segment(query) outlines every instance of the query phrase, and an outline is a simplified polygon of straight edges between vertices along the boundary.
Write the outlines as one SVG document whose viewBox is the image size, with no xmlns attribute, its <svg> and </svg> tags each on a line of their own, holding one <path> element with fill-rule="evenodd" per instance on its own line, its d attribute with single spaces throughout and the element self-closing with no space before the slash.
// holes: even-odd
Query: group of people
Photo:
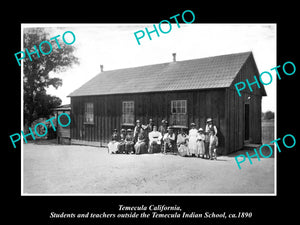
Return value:
<svg viewBox="0 0 300 225">
<path fill-rule="evenodd" d="M 217 129 L 213 123 L 211 118 L 207 118 L 205 130 L 201 128 L 197 131 L 195 123 L 191 123 L 191 127 L 187 135 L 182 127 L 177 137 L 172 127 L 168 126 L 167 120 L 163 120 L 161 125 L 157 128 L 154 124 L 152 119 L 149 119 L 149 124 L 145 125 L 141 124 L 140 120 L 137 120 L 134 130 L 130 129 L 121 129 L 120 134 L 119 134 L 116 128 L 112 135 L 112 139 L 108 145 L 108 151 L 112 154 L 134 154 L 157 153 L 165 153 L 170 152 L 176 154 L 177 151 L 180 156 L 193 156 L 211 159 L 217 159 L 216 151 L 218 146 Z"/>
</svg>

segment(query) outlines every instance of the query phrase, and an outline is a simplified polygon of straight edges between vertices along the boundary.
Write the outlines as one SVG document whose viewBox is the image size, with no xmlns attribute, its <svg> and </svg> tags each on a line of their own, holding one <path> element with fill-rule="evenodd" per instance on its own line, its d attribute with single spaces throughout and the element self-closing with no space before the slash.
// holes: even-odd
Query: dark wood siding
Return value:
<svg viewBox="0 0 300 225">
<path fill-rule="evenodd" d="M 70 126 L 64 127 L 61 126 L 57 124 L 57 136 L 59 137 L 66 138 L 70 138 Z M 68 122 L 68 120 L 66 116 L 64 115 L 60 117 L 61 123 L 63 124 L 67 124 Z M 60 110 L 62 111 L 57 111 L 57 113 L 56 117 L 57 117 L 62 113 L 68 113 L 66 114 L 70 115 L 70 111 L 68 110 Z"/>
<path fill-rule="evenodd" d="M 251 92 L 247 86 L 245 90 L 241 91 L 241 96 L 239 96 L 234 86 L 238 82 L 245 82 L 246 79 L 249 79 L 249 83 L 254 80 L 253 75 L 260 75 L 255 65 L 254 59 L 252 55 L 251 55 L 244 64 L 230 87 L 226 89 L 225 112 L 226 123 L 225 124 L 225 136 L 226 142 L 225 144 L 226 154 L 236 151 L 242 148 L 244 144 L 245 130 L 245 104 L 249 104 L 249 117 L 250 123 L 249 132 L 249 143 L 261 143 L 261 106 L 262 94 L 264 93 L 263 84 L 260 89 L 256 85 L 252 85 L 253 92 Z"/>
<path fill-rule="evenodd" d="M 225 89 L 213 89 L 211 90 L 189 91 L 158 93 L 150 93 L 119 95 L 101 96 L 94 96 L 72 97 L 71 100 L 72 116 L 71 133 L 71 137 L 74 143 L 88 144 L 92 144 L 105 146 L 109 141 L 114 128 L 120 130 L 122 126 L 121 122 L 122 116 L 122 101 L 134 101 L 135 106 L 135 120 L 138 119 L 145 125 L 151 117 L 157 125 L 160 125 L 161 120 L 164 119 L 170 120 L 171 110 L 171 100 L 187 100 L 187 115 L 188 113 L 187 127 L 191 122 L 195 122 L 198 128 L 200 127 L 205 128 L 205 120 L 210 117 L 214 119 L 215 123 L 219 130 L 220 148 L 220 152 L 224 152 L 224 146 L 225 142 L 224 137 L 224 131 L 223 127 L 225 123 Z M 84 123 L 84 102 L 92 102 L 94 105 L 94 124 L 88 124 Z"/>
<path fill-rule="evenodd" d="M 245 104 L 249 104 L 249 143 L 261 143 L 261 105 L 262 95 L 266 94 L 262 84 L 260 89 L 256 85 L 252 85 L 253 92 L 250 92 L 248 88 L 242 91 L 242 97 L 239 96 L 234 86 L 238 82 L 245 82 L 246 78 L 251 82 L 254 80 L 252 76 L 259 75 L 252 53 L 246 61 L 239 72 L 235 75 L 235 78 L 230 87 L 226 88 L 186 91 L 162 92 L 116 95 L 89 96 L 71 97 L 71 138 L 73 143 L 88 144 L 105 146 L 110 140 L 112 132 L 115 128 L 119 130 L 122 128 L 122 101 L 134 101 L 134 120 L 140 119 L 143 124 L 148 124 L 149 117 L 153 119 L 156 125 L 160 125 L 161 119 L 166 119 L 170 122 L 171 114 L 171 100 L 187 100 L 187 127 L 192 122 L 196 123 L 197 127 L 205 128 L 207 118 L 212 117 L 218 129 L 219 145 L 219 153 L 226 154 L 236 151 L 242 148 L 244 144 L 245 130 Z M 84 104 L 91 101 L 94 105 L 94 123 L 90 124 L 84 123 Z"/>
</svg>

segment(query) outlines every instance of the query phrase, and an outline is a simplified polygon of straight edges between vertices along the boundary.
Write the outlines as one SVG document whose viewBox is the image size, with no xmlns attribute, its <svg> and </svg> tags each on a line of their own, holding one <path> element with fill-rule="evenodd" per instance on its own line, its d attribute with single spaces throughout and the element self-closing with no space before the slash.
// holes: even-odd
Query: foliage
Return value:
<svg viewBox="0 0 300 225">
<path fill-rule="evenodd" d="M 52 109 L 60 105 L 62 100 L 56 96 L 52 96 L 46 93 L 46 88 L 52 86 L 57 89 L 58 87 L 62 86 L 62 78 L 52 78 L 48 75 L 52 72 L 56 73 L 65 71 L 74 64 L 79 64 L 78 58 L 74 56 L 75 47 L 72 45 L 66 45 L 62 40 L 61 36 L 57 38 L 61 49 L 59 49 L 55 40 L 50 40 L 50 35 L 46 28 L 28 28 L 24 30 L 24 47 L 23 52 L 27 48 L 29 52 L 35 52 L 34 46 L 39 50 L 39 46 L 42 41 L 49 41 L 52 45 L 52 51 L 50 52 L 50 45 L 44 43 L 41 47 L 42 51 L 46 53 L 49 52 L 49 55 L 44 55 L 39 51 L 40 57 L 35 53 L 31 55 L 32 62 L 27 55 L 23 60 L 23 79 L 24 101 L 24 123 L 30 126 L 33 121 L 41 117 L 48 117 L 51 113 Z"/>
<path fill-rule="evenodd" d="M 266 111 L 268 112 L 263 113 L 265 112 L 262 112 L 262 119 L 265 120 L 269 120 L 274 119 L 274 112 L 270 111 Z"/>
</svg>

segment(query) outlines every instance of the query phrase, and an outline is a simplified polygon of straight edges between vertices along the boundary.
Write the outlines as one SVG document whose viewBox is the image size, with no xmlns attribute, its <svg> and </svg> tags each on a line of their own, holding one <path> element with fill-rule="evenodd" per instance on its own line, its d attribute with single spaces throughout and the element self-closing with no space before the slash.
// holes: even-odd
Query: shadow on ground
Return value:
<svg viewBox="0 0 300 225">
<path fill-rule="evenodd" d="M 46 139 L 38 139 L 34 140 L 28 140 L 28 143 L 40 145 L 59 145 L 57 141 L 57 139 L 48 139 L 50 140 Z"/>
<path fill-rule="evenodd" d="M 257 153 L 258 151 L 259 157 L 264 157 L 260 154 L 262 154 L 267 158 L 274 158 L 274 145 L 270 144 L 270 145 L 272 149 L 272 153 L 269 147 L 265 146 L 261 149 L 261 153 L 259 149 L 260 148 L 256 148 Z M 246 149 L 242 149 L 240 150 L 235 152 L 228 155 L 226 156 L 231 157 L 235 157 L 242 154 L 246 156 L 247 156 L 246 153 L 247 151 L 250 157 L 251 156 L 255 154 L 255 153 L 254 149 L 250 149 L 244 150 Z M 271 156 L 268 155 L 272 154 L 271 155 Z"/>
</svg>

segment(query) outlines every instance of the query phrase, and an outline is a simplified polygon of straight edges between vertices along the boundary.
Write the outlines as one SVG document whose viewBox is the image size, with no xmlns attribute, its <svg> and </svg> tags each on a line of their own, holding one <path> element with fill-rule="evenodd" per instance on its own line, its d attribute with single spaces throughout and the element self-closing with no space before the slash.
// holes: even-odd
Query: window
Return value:
<svg viewBox="0 0 300 225">
<path fill-rule="evenodd" d="M 187 100 L 174 100 L 172 101 L 171 102 L 171 113 L 174 114 L 186 114 L 187 109 L 186 111 L 187 106 L 186 108 L 187 103 L 186 105 Z"/>
<path fill-rule="evenodd" d="M 84 119 L 84 122 L 87 123 L 94 123 L 94 110 L 93 103 L 85 103 Z"/>
<path fill-rule="evenodd" d="M 171 125 L 187 126 L 187 100 L 172 100 L 171 103 L 171 117 L 170 119 Z"/>
<path fill-rule="evenodd" d="M 122 124 L 127 124 L 134 125 L 134 101 L 123 101 L 122 104 Z"/>
</svg>

